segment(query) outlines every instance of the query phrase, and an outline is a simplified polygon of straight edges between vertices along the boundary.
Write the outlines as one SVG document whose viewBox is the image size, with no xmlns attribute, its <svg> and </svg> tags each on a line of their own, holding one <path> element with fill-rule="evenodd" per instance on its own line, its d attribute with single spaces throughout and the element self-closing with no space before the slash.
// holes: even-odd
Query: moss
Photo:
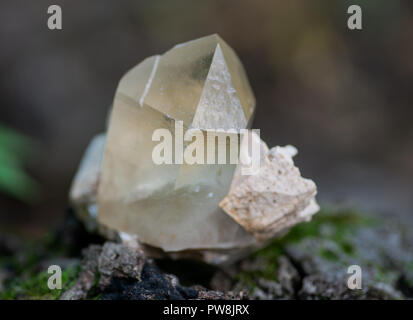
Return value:
<svg viewBox="0 0 413 320">
<path fill-rule="evenodd" d="M 285 254 L 285 247 L 290 244 L 297 243 L 306 238 L 311 237 L 331 240 L 338 244 L 344 253 L 351 256 L 355 254 L 354 247 L 348 239 L 359 227 L 374 225 L 377 221 L 359 212 L 352 210 L 343 210 L 337 211 L 323 210 L 316 214 L 310 222 L 302 223 L 292 228 L 288 234 L 281 238 L 273 240 L 269 245 L 253 254 L 251 259 L 262 259 L 266 269 L 260 271 L 242 272 L 235 278 L 243 283 L 250 284 L 258 277 L 264 278 L 270 280 L 275 280 L 277 268 L 277 260 L 279 256 Z M 339 257 L 336 253 L 326 249 L 319 250 L 320 257 L 329 261 L 338 261 Z"/>
<path fill-rule="evenodd" d="M 321 248 L 319 252 L 319 255 L 323 258 L 327 260 L 332 261 L 334 262 L 339 261 L 339 256 L 333 251 L 325 248 Z"/>
<path fill-rule="evenodd" d="M 373 281 L 375 282 L 391 284 L 395 283 L 399 277 L 399 273 L 394 271 L 385 269 L 381 266 L 377 266 L 377 265 L 373 267 L 374 273 Z"/>
<path fill-rule="evenodd" d="M 354 246 L 350 243 L 344 240 L 341 242 L 341 246 L 344 252 L 349 255 L 352 256 L 356 255 L 355 254 L 355 250 Z"/>
<path fill-rule="evenodd" d="M 95 296 L 89 299 L 92 300 L 100 300 L 103 294 L 101 293 L 100 293 Z"/>
<path fill-rule="evenodd" d="M 285 248 L 289 245 L 310 237 L 330 240 L 335 242 L 346 255 L 353 256 L 357 253 L 350 240 L 352 235 L 359 227 L 374 225 L 375 221 L 358 212 L 350 210 L 332 211 L 324 210 L 319 213 L 309 222 L 300 224 L 294 227 L 284 237 L 274 240 L 265 247 L 252 255 L 250 259 L 259 259 L 260 270 L 244 271 L 239 273 L 234 280 L 248 286 L 252 291 L 255 287 L 257 279 L 276 280 L 278 265 L 278 257 L 285 254 Z M 14 280 L 5 284 L 7 289 L 0 294 L 0 299 L 14 299 L 18 298 L 39 299 L 58 299 L 63 290 L 50 290 L 47 286 L 47 281 L 50 275 L 45 272 L 36 273 L 32 271 L 44 259 L 62 256 L 66 256 L 67 248 L 61 247 L 52 234 L 44 238 L 41 242 L 27 247 L 23 262 L 12 257 L 6 258 L 0 258 L 0 267 L 7 266 L 13 270 L 16 276 Z M 62 274 L 62 283 L 65 290 L 72 286 L 81 267 L 77 266 L 66 270 Z M 340 258 L 338 252 L 324 248 L 319 250 L 320 257 L 326 260 L 337 262 Z M 96 273 L 94 284 L 89 299 L 100 299 L 98 287 L 100 274 Z M 391 276 L 383 272 L 378 274 L 378 279 L 387 279 Z M 409 267 L 413 268 L 413 264 Z"/>
<path fill-rule="evenodd" d="M 0 267 L 5 267 L 13 272 L 14 278 L 4 283 L 5 289 L 0 294 L 0 299 L 55 299 L 59 298 L 63 290 L 50 290 L 47 285 L 47 281 L 51 275 L 46 271 L 38 272 L 36 270 L 40 262 L 46 259 L 51 259 L 65 256 L 65 252 L 61 250 L 58 246 L 54 245 L 54 238 L 51 234 L 38 241 L 25 245 L 19 256 L 14 256 L 4 257 L 0 259 Z M 79 271 L 80 266 L 76 265 L 62 271 L 62 287 L 65 289 L 72 285 Z"/>
<path fill-rule="evenodd" d="M 269 250 L 275 253 L 282 251 L 285 245 L 298 242 L 305 238 L 311 237 L 330 240 L 335 242 L 348 254 L 354 253 L 354 248 L 348 240 L 351 235 L 359 228 L 363 226 L 368 226 L 376 223 L 376 221 L 356 211 L 350 210 L 332 211 L 322 210 L 320 213 L 316 214 L 310 222 L 300 224 L 292 228 L 292 230 L 284 237 L 280 239 L 276 239 L 266 248 L 257 253 L 259 256 L 263 251 L 266 255 Z"/>
<path fill-rule="evenodd" d="M 24 298 L 24 299 L 45 300 L 54 300 L 59 298 L 62 293 L 73 285 L 80 269 L 79 264 L 66 269 L 62 273 L 62 290 L 57 289 L 53 290 L 49 289 L 47 284 L 50 276 L 46 271 L 37 273 L 32 273 L 28 272 L 14 279 L 6 285 L 8 289 L 0 293 L 0 299 L 6 300 Z"/>
</svg>

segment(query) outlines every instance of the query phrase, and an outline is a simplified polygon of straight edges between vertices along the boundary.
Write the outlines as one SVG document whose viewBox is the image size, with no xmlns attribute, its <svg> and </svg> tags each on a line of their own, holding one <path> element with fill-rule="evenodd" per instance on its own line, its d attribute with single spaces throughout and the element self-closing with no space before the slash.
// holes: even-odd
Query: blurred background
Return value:
<svg viewBox="0 0 413 320">
<path fill-rule="evenodd" d="M 413 127 L 411 123 L 413 112 L 413 2 L 409 0 L 342 1 L 320 0 L 266 0 L 212 0 L 204 1 L 182 0 L 169 1 L 141 0 L 36 1 L 10 0 L 0 2 L 0 230 L 10 230 L 30 236 L 42 235 L 60 220 L 67 206 L 67 197 L 71 182 L 83 153 L 91 138 L 104 130 L 106 113 L 112 101 L 118 81 L 126 71 L 148 56 L 164 52 L 175 44 L 217 32 L 237 52 L 244 64 L 257 99 L 257 111 L 253 127 L 261 129 L 261 136 L 270 146 L 292 144 L 300 150 L 296 162 L 304 176 L 315 180 L 319 187 L 319 201 L 326 206 L 350 206 L 403 221 L 413 226 Z M 347 30 L 347 8 L 352 4 L 360 4 L 363 10 L 363 31 Z M 61 5 L 63 13 L 63 30 L 53 32 L 47 28 L 47 7 L 53 4 Z"/>
</svg>

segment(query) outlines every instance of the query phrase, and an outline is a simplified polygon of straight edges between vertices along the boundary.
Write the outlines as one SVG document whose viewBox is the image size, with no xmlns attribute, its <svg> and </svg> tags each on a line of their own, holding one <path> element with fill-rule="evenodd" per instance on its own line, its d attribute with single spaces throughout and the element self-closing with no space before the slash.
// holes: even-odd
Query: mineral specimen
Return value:
<svg viewBox="0 0 413 320">
<path fill-rule="evenodd" d="M 115 97 L 108 131 L 98 195 L 98 221 L 110 228 L 137 235 L 140 242 L 169 251 L 178 251 L 188 249 L 226 249 L 251 245 L 256 239 L 219 208 L 218 203 L 227 193 L 235 168 L 235 164 L 155 164 L 151 154 L 158 142 L 151 140 L 154 131 L 162 127 L 173 133 L 175 147 L 175 121 L 182 121 L 184 128 L 198 129 L 215 132 L 219 137 L 218 129 L 245 129 L 251 120 L 255 105 L 255 100 L 242 65 L 233 50 L 216 34 L 175 46 L 163 55 L 148 58 L 128 72 L 120 81 Z"/>
<path fill-rule="evenodd" d="M 302 178 L 298 169 L 294 165 L 292 158 L 298 151 L 292 146 L 280 147 L 275 147 L 269 150 L 265 143 L 261 142 L 262 163 L 257 174 L 249 176 L 241 176 L 240 167 L 236 170 L 229 193 L 220 203 L 220 207 L 257 238 L 262 241 L 270 239 L 281 231 L 285 230 L 302 221 L 309 221 L 312 215 L 320 209 L 315 201 L 316 185 L 312 180 Z M 248 148 L 244 141 L 241 150 L 241 158 Z M 253 139 L 260 139 L 256 135 Z"/>
<path fill-rule="evenodd" d="M 129 245 L 134 242 L 152 254 L 167 253 L 171 258 L 194 257 L 216 264 L 226 262 L 265 243 L 271 238 L 284 232 L 297 223 L 309 220 L 318 209 L 315 199 L 316 187 L 312 181 L 302 178 L 292 159 L 297 151 L 291 146 L 268 149 L 267 145 L 251 131 L 244 135 L 243 130 L 250 127 L 255 106 L 255 100 L 242 65 L 233 50 L 217 35 L 212 35 L 175 46 L 163 55 L 147 58 L 124 75 L 118 86 L 110 116 L 107 134 L 94 139 L 88 149 L 73 183 L 70 198 L 78 214 L 90 227 L 94 224 L 108 237 L 115 235 Z M 189 149 L 191 141 L 183 138 L 182 129 L 187 131 L 196 130 L 202 133 L 202 140 L 211 141 L 208 134 L 213 133 L 213 143 L 231 150 L 235 146 L 239 163 L 190 164 L 178 156 Z M 170 142 L 175 156 L 173 163 L 158 163 L 152 158 L 160 139 L 153 139 L 158 129 L 164 129 L 172 133 Z M 254 175 L 242 175 L 251 154 L 249 140 L 260 145 L 260 167 Z M 220 157 L 220 148 L 215 148 L 213 158 Z M 177 123 L 181 123 L 183 128 L 178 130 Z M 222 130 L 232 130 L 230 135 Z"/>
</svg>

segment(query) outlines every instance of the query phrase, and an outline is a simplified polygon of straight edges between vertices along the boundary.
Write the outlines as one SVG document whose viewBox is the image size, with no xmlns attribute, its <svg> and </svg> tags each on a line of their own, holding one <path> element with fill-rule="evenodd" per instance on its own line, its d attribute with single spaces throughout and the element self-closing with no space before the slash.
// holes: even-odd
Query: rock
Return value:
<svg viewBox="0 0 413 320">
<path fill-rule="evenodd" d="M 231 290 L 234 292 L 239 292 L 243 291 L 247 292 L 250 299 L 266 300 L 281 299 L 292 299 L 296 298 L 296 293 L 300 286 L 301 278 L 299 273 L 288 258 L 287 256 L 281 255 L 271 261 L 263 257 L 247 258 L 240 262 L 237 273 L 233 278 L 237 278 L 240 273 L 249 278 L 247 281 L 243 280 L 237 282 L 233 288 L 228 288 L 225 290 Z M 277 265 L 272 274 L 268 274 L 268 270 L 275 264 Z M 234 266 L 232 270 L 236 270 Z"/>
<path fill-rule="evenodd" d="M 84 257 L 82 263 L 82 269 L 73 287 L 66 291 L 61 295 L 60 300 L 77 300 L 84 299 L 88 298 L 95 284 L 98 267 L 98 259 L 101 252 L 101 246 L 97 245 L 92 245 L 83 251 Z"/>
<path fill-rule="evenodd" d="M 99 286 L 103 288 L 110 284 L 111 278 L 129 278 L 140 281 L 141 273 L 145 262 L 145 258 L 142 250 L 109 242 L 106 242 L 103 246 L 102 251 L 98 259 L 98 271 L 100 275 Z"/>
<path fill-rule="evenodd" d="M 336 278 L 326 274 L 323 275 L 312 275 L 304 278 L 301 290 L 298 293 L 298 298 L 306 300 L 322 300 L 329 299 L 327 300 L 348 299 L 360 299 L 363 297 L 363 293 L 358 290 L 349 290 L 345 281 L 341 278 Z"/>
<path fill-rule="evenodd" d="M 9 270 L 5 268 L 0 268 L 0 294 L 5 288 L 4 283 L 7 281 L 11 280 L 13 277 L 13 273 Z"/>
<path fill-rule="evenodd" d="M 379 227 L 357 227 L 354 231 L 349 233 L 341 231 L 338 240 L 308 237 L 295 244 L 289 244 L 286 248 L 286 253 L 295 264 L 299 265 L 302 273 L 302 286 L 297 296 L 302 299 L 399 299 L 403 297 L 403 291 L 409 298 L 408 288 L 413 286 L 409 285 L 405 286 L 403 280 L 409 272 L 408 264 L 412 261 L 411 243 L 405 241 L 402 230 L 398 227 L 393 229 L 389 226 Z M 348 274 L 347 270 L 350 265 L 357 265 L 361 267 L 362 273 L 362 290 L 352 290 L 347 287 Z"/>
<path fill-rule="evenodd" d="M 261 152 L 264 158 L 256 174 L 248 176 L 242 176 L 242 164 L 237 169 L 231 187 L 227 195 L 220 203 L 220 207 L 249 232 L 253 234 L 259 241 L 265 241 L 301 222 L 308 221 L 320 209 L 315 200 L 316 186 L 313 181 L 302 178 L 298 169 L 294 165 L 292 157 L 296 152 L 295 148 L 290 146 L 273 148 L 267 152 L 265 143 L 261 141 Z M 241 156 L 247 148 L 248 144 L 243 142 L 241 149 Z M 260 139 L 256 135 L 254 139 Z"/>
<path fill-rule="evenodd" d="M 296 291 L 299 285 L 300 281 L 300 277 L 299 273 L 286 256 L 280 256 L 278 259 L 277 280 L 286 293 L 291 297 L 294 297 Z"/>
<path fill-rule="evenodd" d="M 147 263 L 143 268 L 141 276 L 141 281 L 137 281 L 132 279 L 114 277 L 108 286 L 104 288 L 101 298 L 111 300 L 158 300 L 171 299 L 175 300 L 190 299 L 196 299 L 199 293 L 193 289 L 181 287 L 178 280 L 175 277 L 163 274 L 159 270 L 153 263 Z"/>
<path fill-rule="evenodd" d="M 175 299 L 232 299 L 241 297 L 235 295 L 230 292 L 226 293 L 218 291 L 211 291 L 199 286 L 190 288 L 181 286 L 177 277 L 173 275 L 162 273 L 152 260 L 147 258 L 140 248 L 134 248 L 111 242 L 106 242 L 103 246 L 95 245 L 89 246 L 83 253 L 82 269 L 74 285 L 62 294 L 60 299 L 65 300 L 69 300 L 90 299 L 97 295 L 101 299 L 117 300 L 120 299 L 132 300 Z"/>
<path fill-rule="evenodd" d="M 247 294 L 245 292 L 241 292 L 237 294 L 235 294 L 231 292 L 224 292 L 218 291 L 208 290 L 201 288 L 198 287 L 199 290 L 197 299 L 200 300 L 244 300 L 247 298 Z"/>
<path fill-rule="evenodd" d="M 360 290 L 350 290 L 346 284 L 346 279 L 329 275 L 312 275 L 304 278 L 302 287 L 298 294 L 299 299 L 312 300 L 323 300 L 327 299 L 332 300 L 366 300 L 364 299 L 397 300 L 402 299 L 403 295 L 390 285 L 385 283 L 377 283 L 373 284 L 371 283 Z"/>
<path fill-rule="evenodd" d="M 106 242 L 102 247 L 98 245 L 93 245 L 87 248 L 84 252 L 84 257 L 82 265 L 82 270 L 75 285 L 68 291 L 62 295 L 61 299 L 66 300 L 74 300 L 87 298 L 96 283 L 96 277 L 100 276 L 97 285 L 101 290 L 109 285 L 114 277 L 119 279 L 126 278 L 139 281 L 145 259 L 142 251 L 136 248 L 132 248 L 111 242 Z"/>
<path fill-rule="evenodd" d="M 137 242 L 129 241 L 124 244 L 111 242 L 89 246 L 84 252 L 79 272 L 77 256 L 64 256 L 69 250 L 55 251 L 58 247 L 54 242 L 34 243 L 30 251 L 24 246 L 0 260 L 1 297 L 20 299 L 51 299 L 60 297 L 58 292 L 51 293 L 38 287 L 45 286 L 47 266 L 51 264 L 61 265 L 66 277 L 62 299 L 264 299 L 413 299 L 412 266 L 412 256 L 413 238 L 403 226 L 382 222 L 367 222 L 358 215 L 346 211 L 335 214 L 323 212 L 310 222 L 293 229 L 282 239 L 275 240 L 272 244 L 237 263 L 219 268 L 205 265 L 209 269 L 201 271 L 201 265 L 192 262 L 184 268 L 183 261 L 155 261 L 147 257 L 144 250 Z M 347 287 L 348 267 L 355 264 L 362 268 L 362 289 L 351 290 Z M 181 285 L 179 280 L 196 285 L 188 287 Z M 186 268 L 196 269 L 188 278 Z M 78 235 L 78 228 L 67 228 L 73 232 Z M 55 239 L 74 238 L 67 235 Z M 197 285 L 201 283 L 213 290 Z"/>
<path fill-rule="evenodd" d="M 258 279 L 257 283 L 260 288 L 264 290 L 265 298 L 267 300 L 280 299 L 283 295 L 283 289 L 281 284 L 276 281 L 266 280 L 261 278 L 259 279 Z M 255 298 L 264 299 L 263 292 L 262 292 Z M 256 297 L 254 296 L 258 293 L 254 291 L 253 297 Z"/>
<path fill-rule="evenodd" d="M 340 212 L 328 214 L 324 212 L 308 224 L 303 224 L 294 229 L 281 240 L 276 240 L 269 246 L 241 262 L 237 274 L 233 278 L 237 280 L 233 286 L 227 289 L 235 291 L 246 290 L 250 298 L 259 299 L 377 299 L 413 299 L 413 282 L 409 280 L 413 272 L 412 263 L 412 255 L 413 239 L 407 229 L 403 226 L 383 221 L 375 221 L 360 214 L 344 210 Z M 352 273 L 348 273 L 348 267 L 357 264 L 361 269 L 361 289 L 349 289 L 347 282 Z"/>
</svg>

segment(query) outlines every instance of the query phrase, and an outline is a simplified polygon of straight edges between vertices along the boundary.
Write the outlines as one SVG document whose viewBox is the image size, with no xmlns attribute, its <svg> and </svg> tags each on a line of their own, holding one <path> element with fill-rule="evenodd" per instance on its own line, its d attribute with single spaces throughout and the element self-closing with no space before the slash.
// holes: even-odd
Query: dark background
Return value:
<svg viewBox="0 0 413 320">
<path fill-rule="evenodd" d="M 107 110 L 112 101 L 117 84 L 122 74 L 148 56 L 164 52 L 175 44 L 213 33 L 219 33 L 237 52 L 244 64 L 257 99 L 257 111 L 253 127 L 261 129 L 261 136 L 270 146 L 292 144 L 300 150 L 296 162 L 305 177 L 312 178 L 319 186 L 319 200 L 325 206 L 351 206 L 411 223 L 413 219 L 413 140 L 412 113 L 413 91 L 413 4 L 412 0 L 330 1 L 289 0 L 285 1 L 230 0 L 128 1 L 101 0 L 80 1 L 8 0 L 0 3 L 0 123 L 30 137 L 33 151 L 25 158 L 26 169 L 39 185 L 38 200 L 27 203 L 4 194 L 0 195 L 0 227 L 38 236 L 58 222 L 67 204 L 68 191 L 83 152 L 93 135 L 103 130 Z M 360 4 L 363 10 L 363 31 L 347 30 L 347 7 L 352 4 Z M 61 5 L 63 13 L 63 30 L 53 32 L 47 28 L 47 7 L 53 4 Z"/>
</svg>

